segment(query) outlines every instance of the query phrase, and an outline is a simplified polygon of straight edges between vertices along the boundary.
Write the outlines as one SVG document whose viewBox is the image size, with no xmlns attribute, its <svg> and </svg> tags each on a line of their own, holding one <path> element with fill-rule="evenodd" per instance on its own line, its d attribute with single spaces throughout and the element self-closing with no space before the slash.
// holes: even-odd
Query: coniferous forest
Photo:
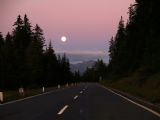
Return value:
<svg viewBox="0 0 160 120">
<path fill-rule="evenodd" d="M 48 87 L 52 86 L 63 85 L 67 83 L 79 82 L 81 81 L 85 82 L 86 81 L 95 82 L 99 81 L 99 76 L 103 77 L 105 73 L 106 66 L 103 62 L 102 60 L 98 60 L 95 64 L 92 69 L 87 69 L 84 75 L 80 75 L 79 71 L 71 72 L 70 67 L 69 59 L 67 58 L 65 54 L 63 56 L 57 55 L 55 53 L 51 42 L 51 40 L 47 46 L 45 40 L 43 31 L 37 23 L 34 27 L 31 24 L 26 14 L 23 19 L 20 15 L 19 15 L 16 20 L 16 21 L 13 25 L 13 29 L 11 33 L 8 32 L 6 36 L 3 36 L 0 32 L 0 88 L 3 92 L 3 90 L 16 89 L 21 87 L 28 88 L 33 88 L 45 86 Z"/>
<path fill-rule="evenodd" d="M 16 89 L 20 87 L 28 88 L 28 87 L 32 88 L 44 86 L 54 86 L 59 84 L 63 84 L 72 82 L 72 74 L 70 71 L 69 61 L 66 57 L 65 54 L 62 56 L 57 56 L 54 51 L 51 41 L 50 41 L 49 45 L 45 45 L 45 39 L 43 35 L 43 31 L 37 23 L 34 27 L 33 27 L 30 22 L 26 14 L 23 19 L 19 14 L 16 21 L 13 25 L 13 29 L 11 33 L 8 32 L 6 36 L 3 36 L 0 32 L 0 88 L 1 90 L 12 89 Z"/>
<path fill-rule="evenodd" d="M 110 59 L 109 64 L 107 70 L 107 79 L 109 79 L 113 82 L 115 82 L 115 86 L 120 89 L 125 91 L 129 91 L 142 97 L 146 97 L 146 99 L 150 99 L 152 101 L 160 101 L 160 79 L 159 81 L 160 75 L 160 36 L 159 25 L 160 27 L 159 0 L 136 0 L 135 4 L 130 5 L 128 13 L 129 15 L 129 19 L 125 25 L 123 17 L 121 17 L 116 35 L 110 39 L 110 44 L 109 53 Z"/>
<path fill-rule="evenodd" d="M 110 44 L 110 48 L 109 52 L 110 54 L 110 60 L 109 69 L 113 74 L 122 75 L 126 73 L 127 72 L 131 72 L 141 68 L 149 72 L 150 73 L 160 71 L 160 37 L 159 30 L 160 22 L 159 6 L 158 1 L 147 0 L 136 0 L 136 4 L 130 5 L 129 10 L 129 20 L 128 20 L 126 25 L 125 26 L 122 16 L 119 23 L 118 30 L 116 36 L 111 39 Z"/>
</svg>

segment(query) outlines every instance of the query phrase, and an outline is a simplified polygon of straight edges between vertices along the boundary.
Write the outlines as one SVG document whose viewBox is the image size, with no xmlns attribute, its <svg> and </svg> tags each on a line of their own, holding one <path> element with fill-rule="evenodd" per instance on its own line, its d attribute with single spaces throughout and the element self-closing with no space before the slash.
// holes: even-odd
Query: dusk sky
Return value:
<svg viewBox="0 0 160 120">
<path fill-rule="evenodd" d="M 94 53 L 107 52 L 108 43 L 106 42 L 110 40 L 111 36 L 115 35 L 117 28 L 117 26 L 121 16 L 124 16 L 125 22 L 128 17 L 128 13 L 127 15 L 129 5 L 135 1 L 133 0 L 0 0 L 0 31 L 4 36 L 8 31 L 12 31 L 12 26 L 16 19 L 19 14 L 22 16 L 26 13 L 28 16 L 33 27 L 37 22 L 44 31 L 44 34 L 47 41 L 52 40 L 53 45 L 56 52 L 60 51 L 77 52 L 92 52 Z M 61 36 L 66 36 L 68 41 L 64 43 L 60 41 Z"/>
</svg>

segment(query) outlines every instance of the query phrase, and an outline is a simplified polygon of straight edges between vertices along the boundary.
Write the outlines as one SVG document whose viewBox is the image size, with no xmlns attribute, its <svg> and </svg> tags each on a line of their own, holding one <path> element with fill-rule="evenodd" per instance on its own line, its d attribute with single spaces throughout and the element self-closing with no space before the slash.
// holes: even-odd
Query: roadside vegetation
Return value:
<svg viewBox="0 0 160 120">
<path fill-rule="evenodd" d="M 104 85 L 108 87 L 110 87 L 121 91 L 129 94 L 149 102 L 159 105 L 160 103 L 160 85 L 159 87 L 160 81 L 160 75 L 159 73 L 152 75 L 148 77 L 145 76 L 145 77 L 137 72 L 136 72 L 131 75 L 121 78 L 115 81 L 111 80 L 108 79 L 101 82 Z"/>
<path fill-rule="evenodd" d="M 8 90 L 3 92 L 4 98 L 3 97 L 4 101 L 3 100 L 4 103 L 7 102 L 11 101 L 25 98 L 31 96 L 37 95 L 42 93 L 42 89 L 28 89 L 26 90 L 25 90 L 23 95 L 21 94 L 20 94 L 18 90 Z"/>
<path fill-rule="evenodd" d="M 126 24 L 124 22 L 123 17 L 121 17 L 118 28 L 117 33 L 114 37 L 111 38 L 110 43 L 110 47 L 109 51 L 110 59 L 108 67 L 107 65 L 106 80 L 106 84 L 114 88 L 124 91 L 133 95 L 138 96 L 144 99 L 154 103 L 160 103 L 160 36 L 158 26 L 160 26 L 160 22 L 159 5 L 159 1 L 147 0 L 136 0 L 136 2 L 129 7 L 129 18 Z"/>
</svg>

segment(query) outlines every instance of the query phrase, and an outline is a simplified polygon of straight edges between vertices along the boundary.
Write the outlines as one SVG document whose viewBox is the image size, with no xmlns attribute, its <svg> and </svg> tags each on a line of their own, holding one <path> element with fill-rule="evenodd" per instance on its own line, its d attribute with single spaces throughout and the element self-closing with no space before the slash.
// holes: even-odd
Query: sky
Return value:
<svg viewBox="0 0 160 120">
<path fill-rule="evenodd" d="M 46 39 L 46 43 L 51 40 L 54 48 L 56 52 L 85 53 L 90 54 L 90 53 L 94 54 L 98 54 L 102 53 L 106 54 L 108 50 L 108 42 L 111 37 L 115 35 L 120 17 L 123 16 L 125 21 L 128 19 L 128 13 L 127 15 L 129 5 L 135 1 L 133 0 L 0 0 L 0 31 L 4 36 L 8 31 L 11 32 L 13 28 L 13 23 L 15 22 L 18 15 L 24 16 L 26 13 L 33 27 L 37 23 L 44 31 L 44 35 Z M 62 35 L 67 37 L 67 42 L 61 42 L 60 39 Z"/>
</svg>

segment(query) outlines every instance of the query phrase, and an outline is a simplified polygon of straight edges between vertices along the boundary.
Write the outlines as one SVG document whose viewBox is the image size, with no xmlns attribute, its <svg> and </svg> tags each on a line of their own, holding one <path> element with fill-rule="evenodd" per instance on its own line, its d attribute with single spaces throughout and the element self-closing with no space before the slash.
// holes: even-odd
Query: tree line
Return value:
<svg viewBox="0 0 160 120">
<path fill-rule="evenodd" d="M 43 31 L 37 23 L 33 28 L 32 26 L 26 14 L 23 19 L 20 15 L 19 15 L 16 20 L 16 21 L 13 25 L 13 29 L 11 33 L 8 32 L 6 36 L 3 37 L 2 33 L 0 33 L 0 88 L 1 90 L 12 89 L 16 89 L 20 87 L 31 87 L 49 86 L 53 86 L 58 84 L 62 84 L 69 83 L 73 81 L 73 76 L 74 76 L 70 71 L 69 61 L 67 57 L 66 59 L 65 53 L 63 56 L 56 55 L 53 48 L 51 41 L 50 41 L 49 45 L 45 45 L 45 40 Z"/>
<path fill-rule="evenodd" d="M 95 63 L 91 68 L 87 68 L 86 70 L 83 74 L 81 78 L 81 81 L 86 82 L 100 82 L 106 78 L 106 74 L 107 68 L 106 62 L 105 64 L 102 59 L 98 59 Z"/>
<path fill-rule="evenodd" d="M 107 77 L 115 79 L 119 78 L 134 72 L 135 71 L 140 71 L 146 74 L 147 75 L 153 74 L 160 71 L 160 39 L 159 28 L 160 24 L 159 3 L 157 0 L 136 0 L 134 4 L 130 5 L 128 13 L 129 13 L 129 18 L 126 24 L 124 22 L 123 17 L 121 17 L 116 35 L 115 36 L 111 38 L 110 43 L 109 53 L 110 59 L 109 64 L 107 68 Z"/>
</svg>

